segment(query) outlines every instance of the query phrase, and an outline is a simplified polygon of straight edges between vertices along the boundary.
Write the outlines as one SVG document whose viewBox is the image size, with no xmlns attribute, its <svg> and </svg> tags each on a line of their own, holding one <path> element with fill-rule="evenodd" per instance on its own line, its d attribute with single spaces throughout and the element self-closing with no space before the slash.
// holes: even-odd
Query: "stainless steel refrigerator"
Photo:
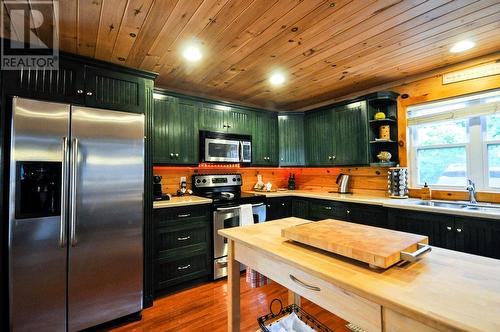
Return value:
<svg viewBox="0 0 500 332">
<path fill-rule="evenodd" d="M 142 310 L 143 272 L 143 237 L 144 139 L 144 115 L 17 98 L 13 98 L 10 169 L 9 244 L 10 330 L 15 331 L 77 331 Z"/>
</svg>

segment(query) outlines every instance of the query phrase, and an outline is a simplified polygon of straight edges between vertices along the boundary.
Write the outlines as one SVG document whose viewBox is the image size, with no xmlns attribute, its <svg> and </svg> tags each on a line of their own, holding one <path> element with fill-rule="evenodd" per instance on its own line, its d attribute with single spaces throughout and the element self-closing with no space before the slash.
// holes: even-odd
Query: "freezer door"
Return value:
<svg viewBox="0 0 500 332">
<path fill-rule="evenodd" d="M 143 239 L 142 234 L 143 216 L 144 160 L 144 115 L 81 107 L 72 107 L 71 134 L 71 186 L 70 195 L 68 297 L 68 323 L 69 331 L 78 331 L 129 314 L 140 311 L 142 307 L 143 273 Z"/>
<path fill-rule="evenodd" d="M 67 174 L 63 174 L 63 166 L 68 157 L 67 144 L 69 128 L 70 106 L 66 105 L 18 98 L 11 100 L 13 106 L 10 167 L 9 206 L 9 274 L 10 302 L 10 331 L 66 331 L 66 281 L 67 263 L 66 229 L 65 208 L 64 200 L 67 193 Z"/>
</svg>

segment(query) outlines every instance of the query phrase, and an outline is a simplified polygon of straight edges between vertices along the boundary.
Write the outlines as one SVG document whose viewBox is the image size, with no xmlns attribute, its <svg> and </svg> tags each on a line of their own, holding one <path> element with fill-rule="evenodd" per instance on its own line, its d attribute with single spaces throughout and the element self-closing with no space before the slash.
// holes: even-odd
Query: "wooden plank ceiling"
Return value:
<svg viewBox="0 0 500 332">
<path fill-rule="evenodd" d="M 285 110 L 303 109 L 320 102 L 491 53 L 500 51 L 500 0 L 303 0 L 60 0 L 59 4 L 60 20 L 60 45 L 62 50 L 116 63 L 158 72 L 157 86 L 177 91 L 235 101 L 270 109 Z M 195 65 L 187 63 L 180 55 L 180 49 L 185 41 L 195 38 L 203 44 L 203 59 Z M 452 44 L 466 38 L 474 40 L 478 46 L 466 52 L 455 55 L 448 51 Z M 268 82 L 269 73 L 278 69 L 284 71 L 289 76 L 285 84 L 279 87 L 272 87 Z M 6 1 L 3 7 L 9 9 Z"/>
</svg>

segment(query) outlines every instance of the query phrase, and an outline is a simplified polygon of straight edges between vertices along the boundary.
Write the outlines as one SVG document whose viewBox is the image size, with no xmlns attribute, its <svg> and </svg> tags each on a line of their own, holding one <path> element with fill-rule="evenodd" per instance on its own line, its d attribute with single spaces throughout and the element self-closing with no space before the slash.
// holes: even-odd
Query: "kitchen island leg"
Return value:
<svg viewBox="0 0 500 332">
<path fill-rule="evenodd" d="M 228 275 L 227 279 L 228 285 L 228 331 L 231 332 L 240 332 L 240 263 L 235 260 L 234 245 L 235 247 L 234 241 L 228 239 Z"/>
<path fill-rule="evenodd" d="M 300 295 L 297 294 L 292 291 L 288 290 L 288 304 L 295 304 L 299 306 L 300 306 L 301 300 L 301 299 Z"/>
</svg>

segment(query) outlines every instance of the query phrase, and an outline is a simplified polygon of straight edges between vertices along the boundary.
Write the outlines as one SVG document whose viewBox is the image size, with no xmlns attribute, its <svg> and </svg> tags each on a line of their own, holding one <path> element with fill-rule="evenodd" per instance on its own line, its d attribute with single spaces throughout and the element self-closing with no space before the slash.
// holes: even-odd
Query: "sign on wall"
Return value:
<svg viewBox="0 0 500 332">
<path fill-rule="evenodd" d="M 489 76 L 496 75 L 500 74 L 500 62 L 496 62 L 494 63 L 490 63 L 477 66 L 449 73 L 443 74 L 442 79 L 442 84 L 448 84 L 468 80 Z"/>
</svg>

